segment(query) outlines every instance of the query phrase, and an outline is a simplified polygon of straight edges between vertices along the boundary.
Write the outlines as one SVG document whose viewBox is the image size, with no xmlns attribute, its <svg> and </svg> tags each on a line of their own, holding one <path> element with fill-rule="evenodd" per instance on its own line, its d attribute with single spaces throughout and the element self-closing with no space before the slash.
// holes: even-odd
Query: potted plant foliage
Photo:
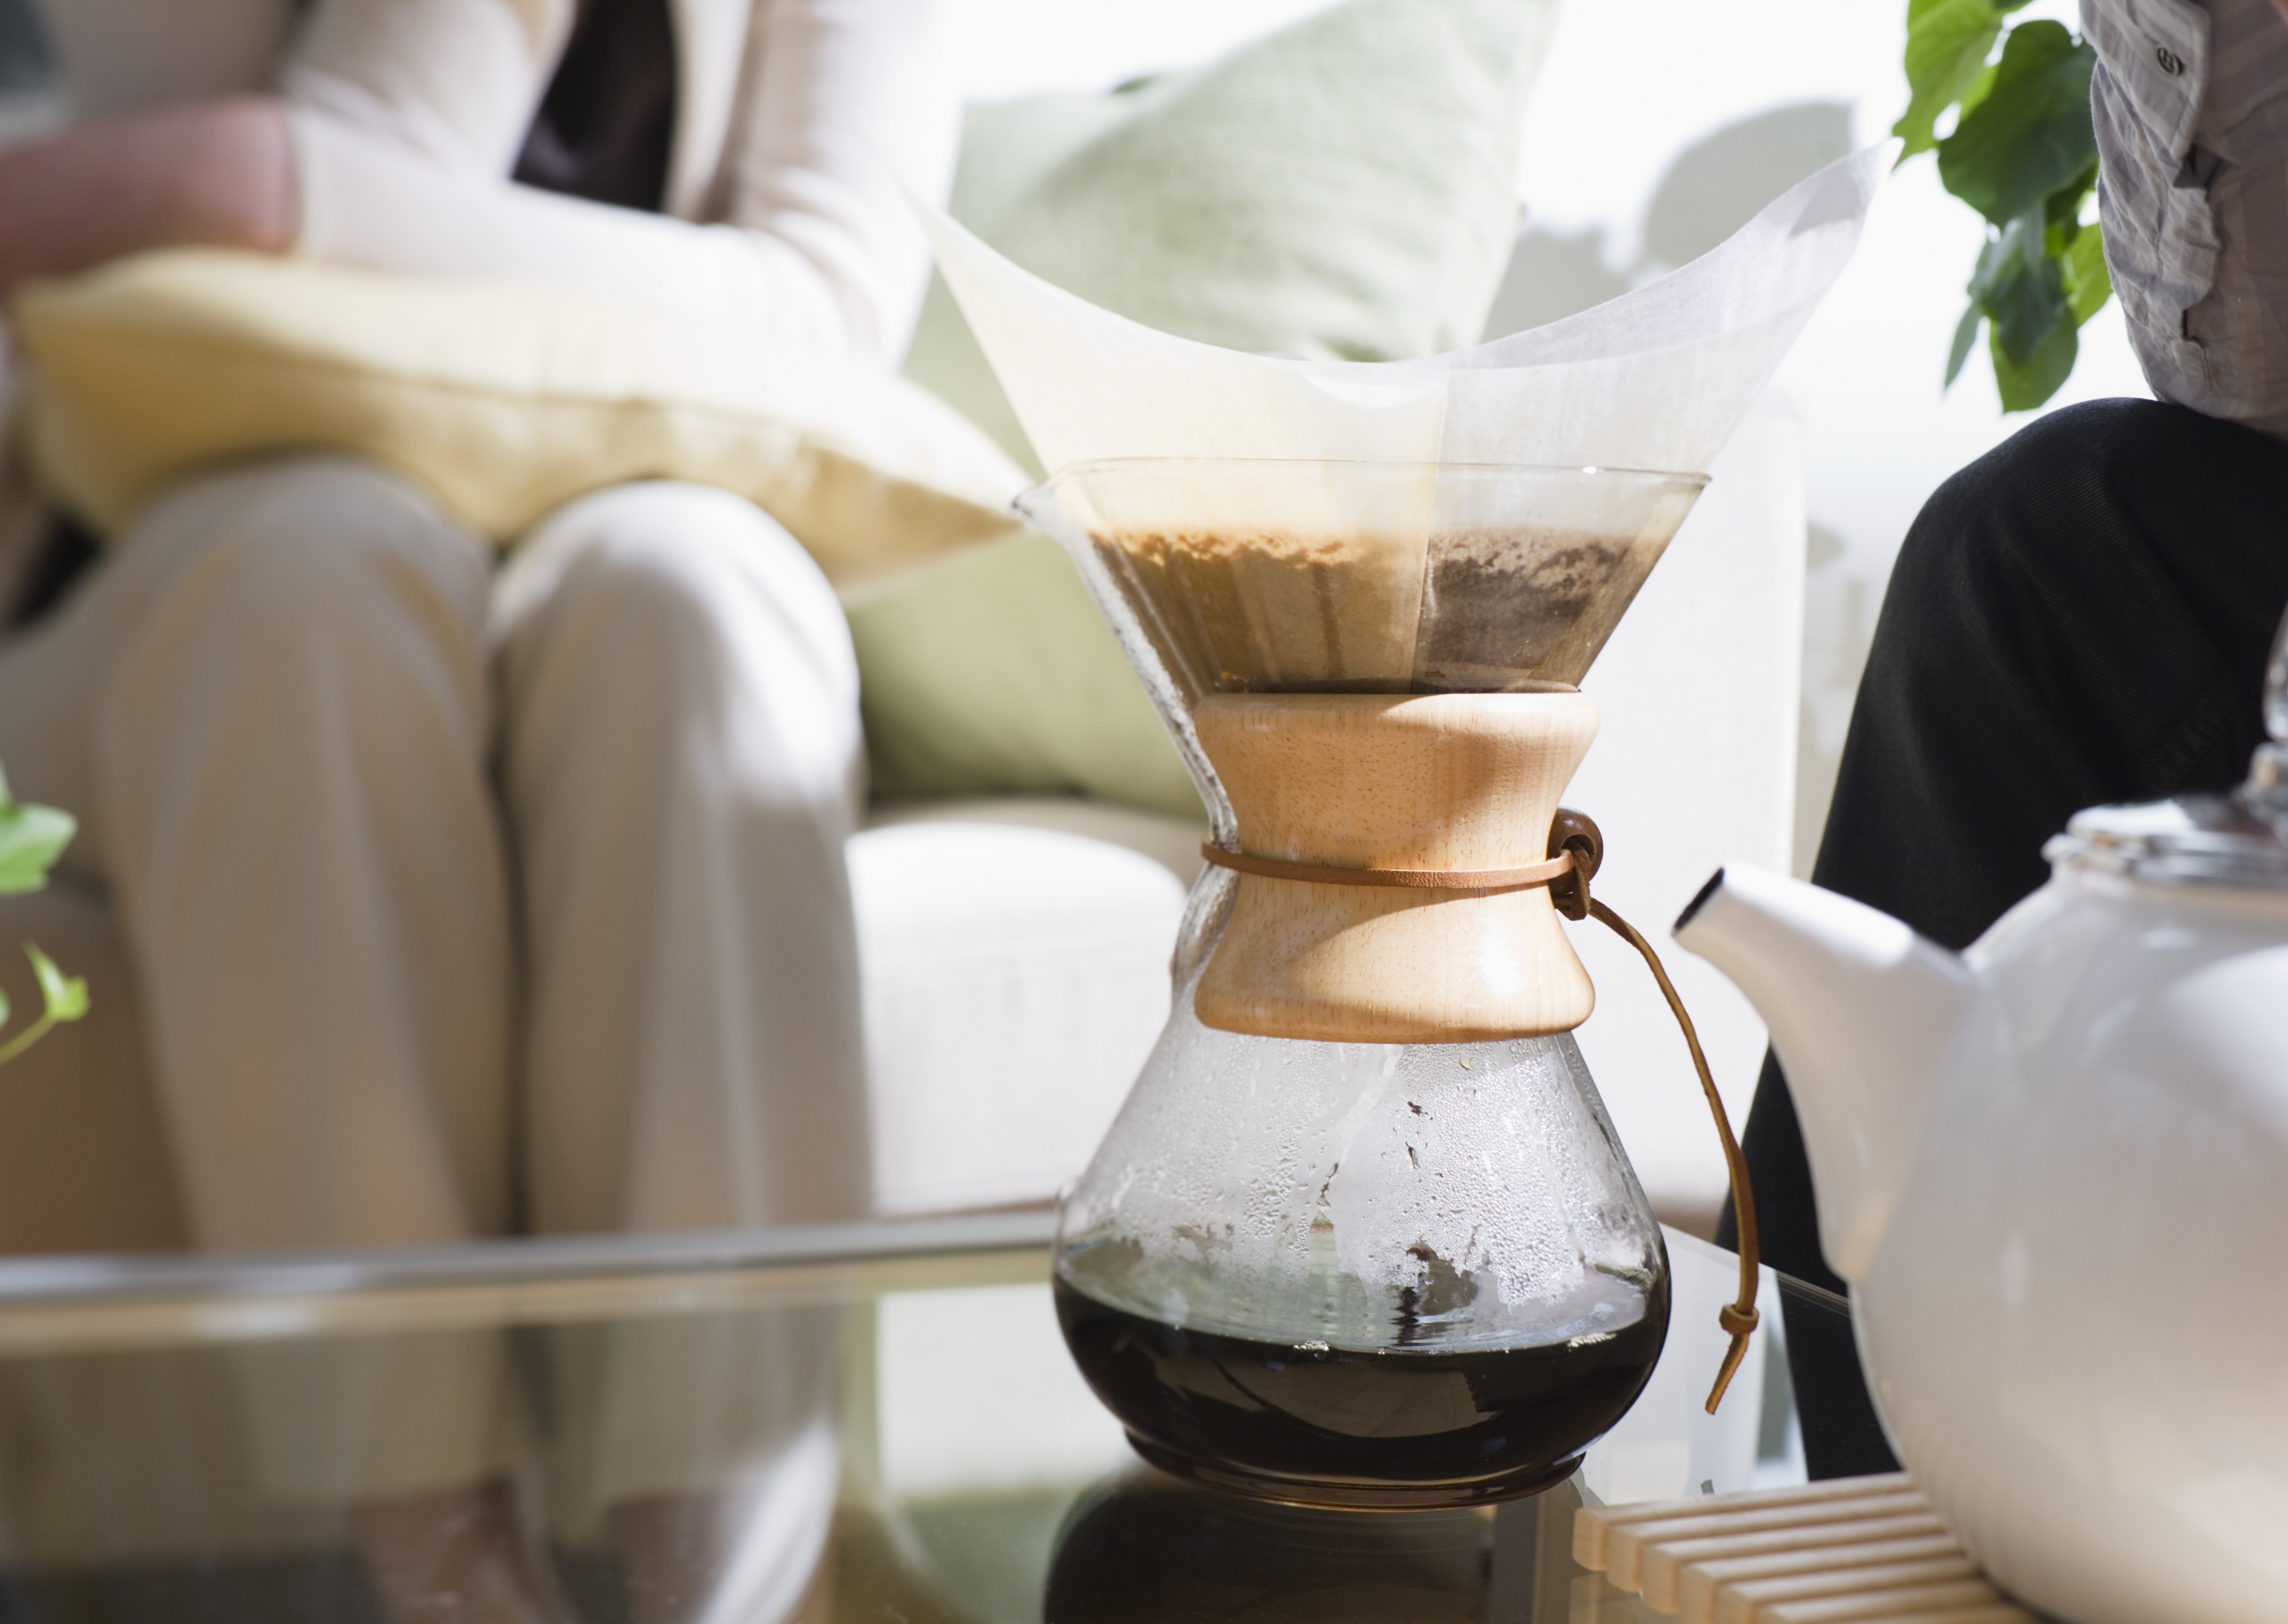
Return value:
<svg viewBox="0 0 2288 1624">
<path fill-rule="evenodd" d="M 2070 374 L 2077 353 L 2077 331 L 2111 297 L 2101 233 L 2090 209 L 2098 177 L 2098 156 L 2089 106 L 2095 51 L 2058 21 L 2006 22 L 2024 0 L 1910 0 L 1904 62 L 1912 99 L 1892 132 L 1905 142 L 1900 162 L 1932 150 L 1944 189 L 1978 210 L 1987 223 L 1987 238 L 1968 285 L 1969 303 L 1957 328 L 1946 367 L 1945 385 L 1956 380 L 1983 325 L 2004 410 L 2029 410 L 2046 403 Z M 1951 111 L 1950 133 L 1935 133 Z"/>
<path fill-rule="evenodd" d="M 4 774 L 0 774 L 0 895 L 23 894 L 44 888 L 52 867 L 76 830 L 75 821 L 69 814 L 51 807 L 17 801 L 10 795 Z M 66 976 L 39 947 L 28 942 L 25 946 L 44 1006 L 39 1016 L 15 1035 L 0 1040 L 0 1066 L 14 1059 L 59 1024 L 79 1019 L 89 1009 L 89 994 L 83 978 Z M 5 1027 L 12 1015 L 4 993 L 0 993 L 0 1030 Z"/>
</svg>

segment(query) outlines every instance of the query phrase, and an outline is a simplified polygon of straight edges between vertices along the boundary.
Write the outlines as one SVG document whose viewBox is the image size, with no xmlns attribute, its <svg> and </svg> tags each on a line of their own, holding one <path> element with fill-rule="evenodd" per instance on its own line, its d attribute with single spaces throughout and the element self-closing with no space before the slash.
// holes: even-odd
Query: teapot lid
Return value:
<svg viewBox="0 0 2288 1624">
<path fill-rule="evenodd" d="M 2268 664 L 2263 714 L 2269 739 L 2255 749 L 2246 781 L 2228 794 L 2192 794 L 2157 803 L 2093 807 L 2075 814 L 2064 833 L 2046 843 L 2043 855 L 2054 864 L 2073 863 L 2158 882 L 2236 885 L 2288 891 L 2288 618 L 2284 616 Z"/>
<path fill-rule="evenodd" d="M 2093 807 L 2075 814 L 2065 831 L 2046 844 L 2043 855 L 2054 864 L 2072 863 L 2127 875 L 2146 881 L 2246 886 L 2288 891 L 2288 796 L 2282 796 L 2266 817 L 2244 788 L 2228 795 L 2192 795 L 2157 803 Z M 2276 780 L 2276 791 L 2288 788 L 2288 781 Z"/>
</svg>

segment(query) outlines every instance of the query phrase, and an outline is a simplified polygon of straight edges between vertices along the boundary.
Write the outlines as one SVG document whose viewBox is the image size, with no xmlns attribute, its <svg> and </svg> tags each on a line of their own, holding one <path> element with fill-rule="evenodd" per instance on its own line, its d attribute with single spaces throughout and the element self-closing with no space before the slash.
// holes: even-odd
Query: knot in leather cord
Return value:
<svg viewBox="0 0 2288 1624">
<path fill-rule="evenodd" d="M 1559 912 L 1577 923 L 1590 916 L 1589 883 L 1601 864 L 1604 845 L 1599 827 L 1586 814 L 1561 806 L 1553 820 L 1545 852 L 1552 860 L 1570 855 L 1574 866 L 1569 873 L 1549 882 L 1550 898 Z"/>
</svg>

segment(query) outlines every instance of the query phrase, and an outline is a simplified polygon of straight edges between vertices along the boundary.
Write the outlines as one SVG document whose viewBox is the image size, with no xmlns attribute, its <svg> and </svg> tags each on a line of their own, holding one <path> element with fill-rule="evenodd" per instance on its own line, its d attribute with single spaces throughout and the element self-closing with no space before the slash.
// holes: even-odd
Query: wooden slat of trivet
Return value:
<svg viewBox="0 0 2288 1624">
<path fill-rule="evenodd" d="M 1988 1604 L 1909 1612 L 1861 1615 L 1852 1624 L 2041 1624 L 2035 1615 L 2009 1603 L 1998 1601 Z M 1764 1617 L 1769 1624 L 1785 1624 L 1783 1610 L 1776 1610 Z"/>
<path fill-rule="evenodd" d="M 1740 1557 L 1696 1560 L 1681 1565 L 1678 1580 L 1679 1613 L 1684 1624 L 1716 1624 L 1716 1589 L 1757 1580 L 1904 1563 L 1935 1557 L 1966 1560 L 1951 1533 L 1942 1533 Z"/>
<path fill-rule="evenodd" d="M 1927 1513 L 1839 1524 L 1826 1524 L 1726 1538 L 1683 1540 L 1647 1549 L 1643 1556 L 1638 1588 L 1654 1610 L 1672 1612 L 1680 1609 L 1680 1572 L 1688 1564 L 1827 1547 L 1843 1547 L 1855 1542 L 1944 1533 L 1944 1525 L 1934 1515 Z"/>
<path fill-rule="evenodd" d="M 1954 1580 L 1977 1577 L 1977 1566 L 1946 1538 L 1947 1552 L 1916 1559 L 1802 1571 L 1783 1575 L 1735 1580 L 1724 1586 L 1722 1604 L 1715 1604 L 1715 1586 L 1702 1587 L 1697 1598 L 1680 1586 L 1680 1616 L 1690 1620 L 1696 1598 L 1707 1603 L 1697 1624 L 1754 1624 L 1760 1606 L 1822 1597 L 1870 1588 Z"/>
<path fill-rule="evenodd" d="M 1862 1591 L 1759 1607 L 1749 1615 L 1758 1624 L 1855 1624 L 1860 1620 L 1888 1620 L 1904 1615 L 1943 1613 L 1950 1609 L 2002 1603 L 1998 1592 L 1982 1580 L 1972 1578 L 1934 1584 L 1874 1588 Z"/>
<path fill-rule="evenodd" d="M 1605 1570 L 1608 1535 L 1612 1529 L 1637 1523 L 1706 1513 L 1718 1501 L 1728 1512 L 1855 1499 L 1913 1489 L 1910 1476 L 1901 1472 L 1707 1496 L 1585 1509 L 1576 1517 L 1574 1557 L 1580 1565 L 1596 1572 Z"/>
<path fill-rule="evenodd" d="M 2033 1624 L 2032 1616 L 1999 1598 L 1901 1473 L 1782 1490 L 1581 1510 L 1575 1520 L 1575 1556 L 1583 1566 L 1603 1571 L 1617 1588 L 1638 1591 L 1654 1612 L 1688 1612 L 1687 1624 Z"/>
<path fill-rule="evenodd" d="M 1648 1553 L 1686 1543 L 1749 1538 L 1767 1534 L 1802 1535 L 1811 1531 L 1901 1517 L 1929 1515 L 1927 1503 L 1919 1493 L 1910 1492 L 1743 1511 L 1672 1517 L 1617 1526 L 1609 1534 L 1606 1569 L 1614 1584 L 1624 1588 L 1638 1588 Z M 1839 1541 L 1855 1537 L 1845 1530 L 1836 1534 Z"/>
</svg>

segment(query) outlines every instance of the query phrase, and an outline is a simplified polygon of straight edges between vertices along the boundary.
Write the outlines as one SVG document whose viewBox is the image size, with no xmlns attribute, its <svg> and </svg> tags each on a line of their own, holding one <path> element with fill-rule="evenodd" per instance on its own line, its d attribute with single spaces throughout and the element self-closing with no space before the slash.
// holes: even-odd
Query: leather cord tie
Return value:
<svg viewBox="0 0 2288 1624">
<path fill-rule="evenodd" d="M 1714 1414 L 1758 1326 L 1759 1243 L 1752 1190 L 1742 1153 L 1689 1016 L 1651 944 L 1611 908 L 1590 895 L 1590 880 L 1602 862 L 1602 836 L 1592 819 L 1561 807 L 1552 822 L 1545 862 L 1514 868 L 1489 870 L 1422 870 L 1315 866 L 1233 852 L 1203 842 L 1202 855 L 1209 863 L 1245 875 L 1322 884 L 1491 892 L 1548 886 L 1553 905 L 1570 921 L 1593 917 L 1626 940 L 1641 955 L 1681 1030 L 1716 1128 L 1728 1166 L 1737 1230 L 1740 1284 L 1737 1299 L 1719 1310 L 1719 1325 L 1731 1339 L 1705 1407 Z"/>
<path fill-rule="evenodd" d="M 1522 867 L 1490 870 L 1424 870 L 1316 866 L 1228 852 L 1204 841 L 1200 853 L 1211 864 L 1246 875 L 1314 883 L 1458 891 L 1505 891 L 1545 885 L 1570 874 L 1575 865 L 1569 853 Z"/>
</svg>

